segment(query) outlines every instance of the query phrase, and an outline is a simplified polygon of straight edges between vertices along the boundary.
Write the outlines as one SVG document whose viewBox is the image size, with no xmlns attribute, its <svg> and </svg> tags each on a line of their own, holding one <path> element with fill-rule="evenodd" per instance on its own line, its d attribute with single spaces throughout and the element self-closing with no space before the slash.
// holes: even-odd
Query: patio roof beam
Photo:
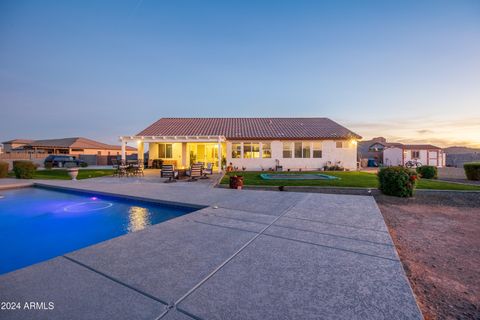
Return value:
<svg viewBox="0 0 480 320">
<path fill-rule="evenodd" d="M 216 143 L 221 142 L 225 142 L 226 138 L 223 136 L 121 136 L 120 139 L 121 142 L 144 142 L 142 143 L 161 142 L 163 143 L 168 142 L 175 143 L 186 142 L 212 142 Z"/>
</svg>

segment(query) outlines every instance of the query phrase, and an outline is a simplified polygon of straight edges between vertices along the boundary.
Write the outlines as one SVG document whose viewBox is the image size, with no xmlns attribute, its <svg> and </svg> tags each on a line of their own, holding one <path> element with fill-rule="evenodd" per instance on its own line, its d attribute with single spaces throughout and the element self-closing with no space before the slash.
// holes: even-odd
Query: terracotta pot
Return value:
<svg viewBox="0 0 480 320">
<path fill-rule="evenodd" d="M 231 176 L 230 179 L 229 184 L 231 189 L 242 189 L 243 185 L 243 176 Z"/>
<path fill-rule="evenodd" d="M 77 180 L 76 177 L 77 179 L 79 169 L 77 168 L 71 168 L 67 170 L 69 175 L 70 176 L 72 180 L 76 181 Z"/>
</svg>

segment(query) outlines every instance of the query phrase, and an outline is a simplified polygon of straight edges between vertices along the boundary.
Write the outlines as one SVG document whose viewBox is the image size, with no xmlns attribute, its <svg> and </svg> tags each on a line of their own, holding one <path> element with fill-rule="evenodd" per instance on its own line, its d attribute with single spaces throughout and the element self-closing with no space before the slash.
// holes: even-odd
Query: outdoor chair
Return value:
<svg viewBox="0 0 480 320">
<path fill-rule="evenodd" d="M 213 173 L 213 163 L 207 163 L 207 167 L 203 169 L 203 173 L 202 171 L 203 177 L 201 178 L 205 179 L 208 179 L 207 174 L 212 175 Z"/>
<path fill-rule="evenodd" d="M 190 180 L 188 181 L 195 181 L 202 176 L 202 165 L 198 163 L 191 165 L 190 176 Z"/>
<path fill-rule="evenodd" d="M 174 166 L 172 165 L 162 165 L 162 170 L 161 168 L 160 176 L 163 178 L 168 178 L 168 180 L 164 182 L 177 182 L 174 180 L 177 176 L 177 172 L 174 170 Z"/>
</svg>

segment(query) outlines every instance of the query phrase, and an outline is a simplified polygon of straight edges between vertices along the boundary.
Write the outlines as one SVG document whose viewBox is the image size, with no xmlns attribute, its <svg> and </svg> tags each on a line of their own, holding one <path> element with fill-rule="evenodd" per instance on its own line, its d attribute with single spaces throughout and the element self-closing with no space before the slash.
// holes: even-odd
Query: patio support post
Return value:
<svg viewBox="0 0 480 320">
<path fill-rule="evenodd" d="M 144 162 L 144 142 L 143 140 L 139 140 L 137 144 L 138 144 L 137 147 L 138 156 L 138 160 L 142 165 Z"/>
<path fill-rule="evenodd" d="M 121 143 L 121 159 L 122 161 L 126 161 L 126 142 L 122 140 Z"/>
<path fill-rule="evenodd" d="M 221 162 L 222 158 L 222 147 L 220 137 L 218 140 L 218 169 L 220 173 L 222 170 Z"/>
</svg>

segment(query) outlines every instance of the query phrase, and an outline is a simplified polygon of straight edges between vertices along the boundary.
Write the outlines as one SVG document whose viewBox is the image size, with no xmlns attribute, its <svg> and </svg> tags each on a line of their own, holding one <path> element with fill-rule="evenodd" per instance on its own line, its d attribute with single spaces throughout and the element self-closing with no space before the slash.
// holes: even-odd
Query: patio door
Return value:
<svg viewBox="0 0 480 320">
<path fill-rule="evenodd" d="M 199 162 L 204 162 L 205 164 L 209 163 L 213 163 L 214 168 L 218 168 L 218 144 L 214 143 L 207 143 L 205 144 L 197 144 L 196 147 L 196 161 Z"/>
</svg>

